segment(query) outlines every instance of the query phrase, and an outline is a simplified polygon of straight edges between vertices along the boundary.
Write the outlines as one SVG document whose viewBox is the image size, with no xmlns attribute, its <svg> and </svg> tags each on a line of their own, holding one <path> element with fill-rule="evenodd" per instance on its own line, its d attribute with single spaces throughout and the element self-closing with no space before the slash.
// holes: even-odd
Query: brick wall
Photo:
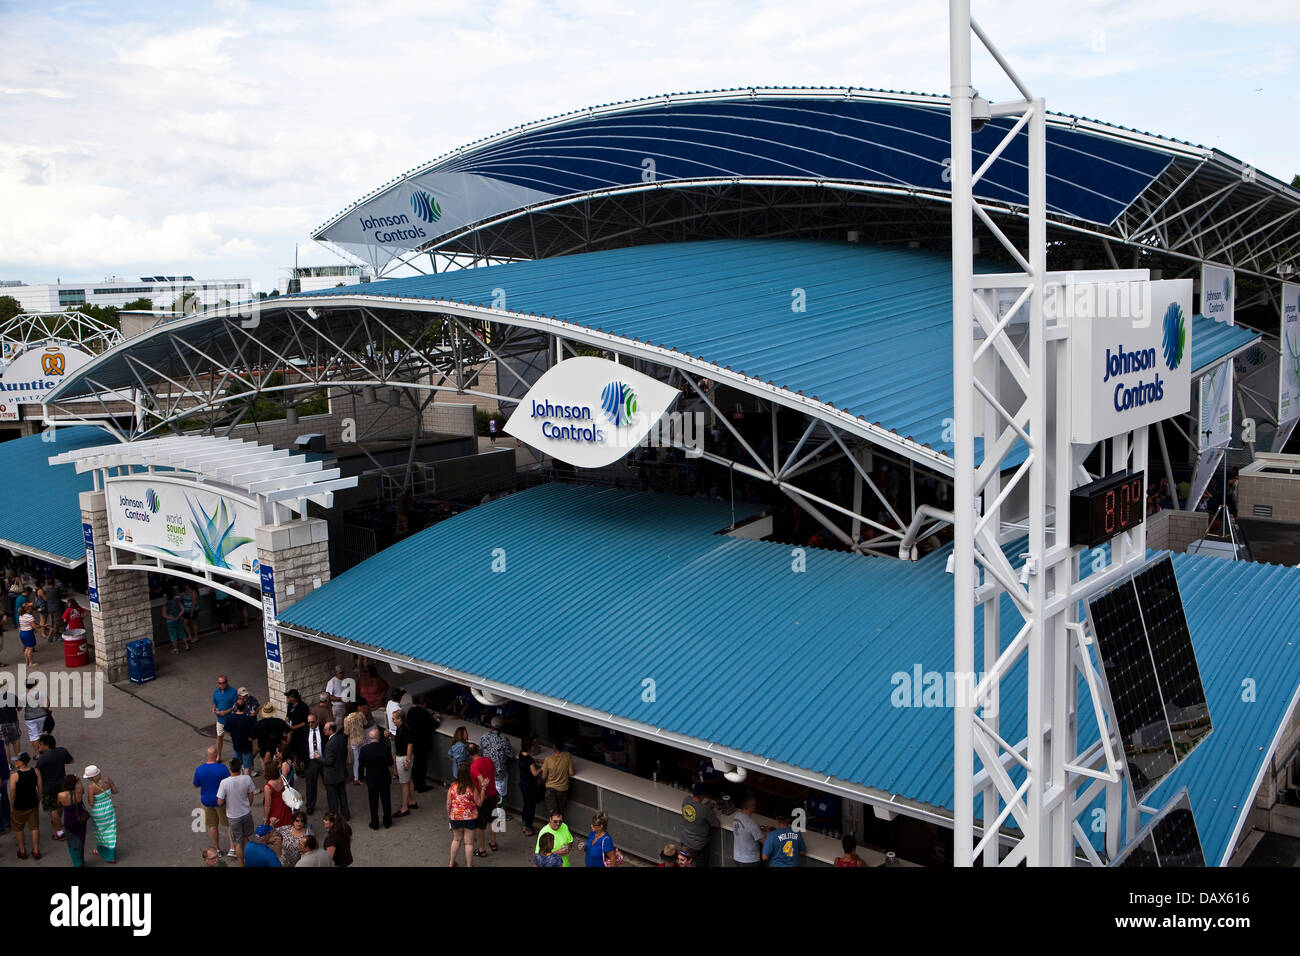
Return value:
<svg viewBox="0 0 1300 956">
<path fill-rule="evenodd" d="M 277 613 L 282 612 L 329 579 L 328 525 L 323 519 L 307 519 L 276 526 L 272 525 L 257 528 L 255 533 L 260 563 L 273 569 Z M 336 654 L 331 648 L 280 633 L 282 668 L 276 672 L 268 665 L 268 702 L 275 705 L 280 716 L 285 713 L 285 692 L 297 688 L 310 706 L 333 674 Z"/>
<path fill-rule="evenodd" d="M 1208 514 L 1203 512 L 1187 512 L 1175 510 L 1163 510 L 1146 518 L 1147 547 L 1151 550 L 1168 550 L 1181 553 L 1186 552 L 1192 543 L 1204 537 L 1208 526 Z"/>
<path fill-rule="evenodd" d="M 81 520 L 92 525 L 100 610 L 91 609 L 89 633 L 94 649 L 95 665 L 110 683 L 127 678 L 126 645 L 141 638 L 153 638 L 153 615 L 150 605 L 147 575 L 142 571 L 108 571 L 111 560 L 106 498 L 103 490 L 80 493 Z"/>
<path fill-rule="evenodd" d="M 1238 483 L 1238 514 L 1243 518 L 1255 518 L 1300 524 L 1300 476 L 1294 477 L 1253 474 L 1241 474 Z M 1272 514 L 1255 514 L 1256 504 L 1271 507 Z"/>
</svg>

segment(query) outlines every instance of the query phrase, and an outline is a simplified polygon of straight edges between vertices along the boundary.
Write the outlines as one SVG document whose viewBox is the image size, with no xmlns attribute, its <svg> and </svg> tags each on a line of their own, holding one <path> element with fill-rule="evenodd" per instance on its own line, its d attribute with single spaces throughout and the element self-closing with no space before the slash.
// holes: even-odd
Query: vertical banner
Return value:
<svg viewBox="0 0 1300 956">
<path fill-rule="evenodd" d="M 1231 441 L 1233 418 L 1233 363 L 1225 362 L 1200 380 L 1200 423 L 1197 443 L 1202 453 L 1227 446 Z M 1235 325 L 1233 274 L 1231 270 L 1203 264 L 1201 282 L 1201 311 L 1206 317 L 1231 325 Z"/>
<path fill-rule="evenodd" d="M 268 670 L 277 673 L 282 672 L 281 646 L 277 629 L 274 624 L 277 612 L 273 569 L 263 563 L 259 568 L 263 608 L 263 618 L 265 649 Z"/>
<path fill-rule="evenodd" d="M 1300 284 L 1284 282 L 1282 286 L 1278 412 L 1278 438 L 1284 443 L 1283 435 L 1289 435 L 1295 420 L 1300 417 Z M 1275 442 L 1274 452 L 1281 452 L 1279 440 Z"/>
<path fill-rule="evenodd" d="M 97 582 L 97 573 L 95 559 L 95 550 L 93 532 L 91 523 L 83 522 L 83 537 L 86 554 L 87 582 L 87 594 L 92 612 L 96 612 L 100 610 Z"/>
</svg>

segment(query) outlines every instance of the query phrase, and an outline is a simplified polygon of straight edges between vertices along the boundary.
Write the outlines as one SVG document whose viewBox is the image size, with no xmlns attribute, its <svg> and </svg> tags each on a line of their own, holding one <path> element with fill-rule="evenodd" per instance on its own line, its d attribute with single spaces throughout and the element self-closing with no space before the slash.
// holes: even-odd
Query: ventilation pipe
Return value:
<svg viewBox="0 0 1300 956">
<path fill-rule="evenodd" d="M 471 686 L 470 691 L 475 700 L 486 707 L 495 707 L 504 705 L 508 702 L 507 698 Z"/>
<path fill-rule="evenodd" d="M 927 517 L 953 523 L 955 519 L 953 513 L 939 509 L 929 505 L 920 505 L 916 510 L 903 538 L 900 543 L 898 555 L 901 560 L 912 561 L 917 560 L 915 544 L 923 522 Z"/>
<path fill-rule="evenodd" d="M 747 770 L 715 757 L 711 759 L 715 769 L 723 773 L 725 779 L 732 783 L 743 783 L 747 777 Z"/>
</svg>

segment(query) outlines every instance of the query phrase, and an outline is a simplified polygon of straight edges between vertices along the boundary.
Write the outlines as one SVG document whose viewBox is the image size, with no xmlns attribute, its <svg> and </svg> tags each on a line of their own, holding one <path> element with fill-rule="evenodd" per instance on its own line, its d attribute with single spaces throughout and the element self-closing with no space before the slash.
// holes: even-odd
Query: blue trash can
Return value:
<svg viewBox="0 0 1300 956">
<path fill-rule="evenodd" d="M 140 684 L 155 679 L 154 646 L 152 638 L 145 638 L 129 643 L 126 647 L 126 651 L 129 680 L 133 683 Z"/>
</svg>

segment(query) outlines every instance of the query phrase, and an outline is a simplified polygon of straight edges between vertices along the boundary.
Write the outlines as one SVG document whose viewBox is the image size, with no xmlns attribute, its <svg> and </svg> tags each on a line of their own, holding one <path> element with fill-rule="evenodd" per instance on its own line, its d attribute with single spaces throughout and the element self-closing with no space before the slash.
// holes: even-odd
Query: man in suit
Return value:
<svg viewBox="0 0 1300 956">
<path fill-rule="evenodd" d="M 351 820 L 346 789 L 348 780 L 349 752 L 347 737 L 334 722 L 330 721 L 324 726 L 327 737 L 323 754 L 321 758 L 322 772 L 330 812 L 340 813 L 345 820 Z"/>
<path fill-rule="evenodd" d="M 427 782 L 427 765 L 429 752 L 433 744 L 433 736 L 435 725 L 434 719 L 426 707 L 426 698 L 421 694 L 407 711 L 406 720 L 414 739 L 414 754 L 412 768 L 412 782 L 417 793 L 425 793 L 432 789 Z"/>
<path fill-rule="evenodd" d="M 324 768 L 322 761 L 325 745 L 325 735 L 315 713 L 313 713 L 308 715 L 304 747 L 306 759 L 305 775 L 306 779 L 305 809 L 308 815 L 314 814 L 319 781 Z"/>
<path fill-rule="evenodd" d="M 371 820 L 369 825 L 372 830 L 379 830 L 378 810 L 381 802 L 383 807 L 383 826 L 388 829 L 392 824 L 391 797 L 390 789 L 393 760 L 391 749 L 382 740 L 379 728 L 370 728 L 367 736 L 368 742 L 360 749 L 359 756 L 360 780 L 367 785 Z"/>
</svg>

